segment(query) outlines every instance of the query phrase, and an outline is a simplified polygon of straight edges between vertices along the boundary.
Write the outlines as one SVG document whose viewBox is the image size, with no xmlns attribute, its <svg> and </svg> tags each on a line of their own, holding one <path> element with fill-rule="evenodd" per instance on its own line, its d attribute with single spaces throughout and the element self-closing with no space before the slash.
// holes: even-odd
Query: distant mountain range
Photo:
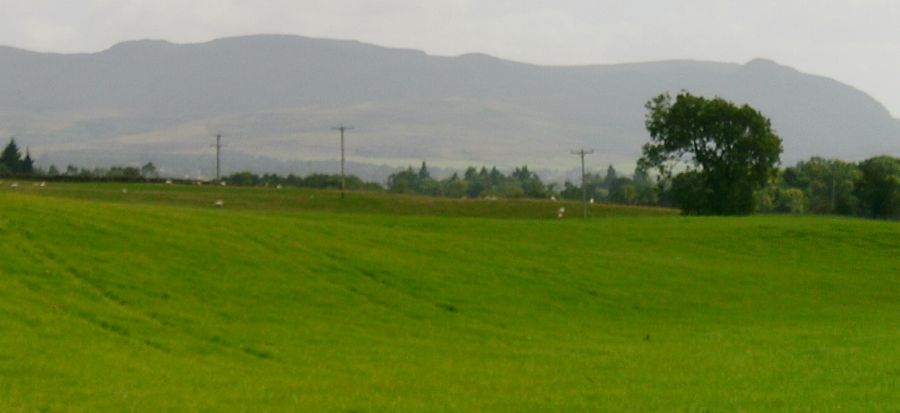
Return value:
<svg viewBox="0 0 900 413">
<path fill-rule="evenodd" d="M 598 169 L 608 163 L 627 165 L 636 159 L 647 136 L 643 126 L 645 101 L 660 93 L 686 91 L 751 104 L 770 117 L 785 142 L 784 161 L 789 163 L 815 155 L 855 159 L 883 153 L 900 155 L 900 122 L 872 97 L 838 81 L 802 73 L 763 59 L 743 64 L 679 61 L 594 66 L 550 67 L 512 62 L 478 54 L 449 57 L 431 56 L 419 51 L 387 48 L 350 41 L 312 39 L 295 36 L 265 35 L 222 39 L 200 44 L 179 45 L 161 41 L 130 41 L 94 54 L 47 54 L 0 47 L 0 139 L 15 136 L 44 162 L 65 163 L 70 160 L 100 164 L 154 161 L 177 172 L 210 173 L 212 134 L 222 132 L 232 157 L 259 161 L 241 164 L 264 172 L 269 158 L 283 161 L 336 159 L 338 139 L 331 127 L 343 122 L 357 127 L 348 136 L 348 157 L 358 162 L 399 166 L 423 160 L 446 166 L 473 164 L 511 166 L 525 163 L 537 168 L 568 168 L 576 161 L 568 151 L 581 146 L 598 150 L 592 161 Z"/>
</svg>

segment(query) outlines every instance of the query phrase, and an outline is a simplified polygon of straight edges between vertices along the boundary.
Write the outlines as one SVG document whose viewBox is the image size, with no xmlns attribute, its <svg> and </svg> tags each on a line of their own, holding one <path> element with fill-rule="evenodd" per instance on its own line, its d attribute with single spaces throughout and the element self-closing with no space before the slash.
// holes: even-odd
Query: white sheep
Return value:
<svg viewBox="0 0 900 413">
<path fill-rule="evenodd" d="M 173 184 L 173 181 L 171 179 L 167 179 L 165 182 L 165 184 L 169 185 Z"/>
<path fill-rule="evenodd" d="M 18 188 L 19 184 L 17 182 L 13 182 L 14 183 L 10 184 L 10 187 L 14 188 Z"/>
<path fill-rule="evenodd" d="M 557 202 L 557 198 L 555 196 L 551 196 L 550 199 L 550 200 L 555 202 L 556 200 Z"/>
<path fill-rule="evenodd" d="M 558 218 L 560 219 L 564 218 L 565 212 L 566 211 L 564 207 L 560 207 L 557 213 Z"/>
<path fill-rule="evenodd" d="M 216 200 L 214 203 L 214 205 L 220 207 L 224 206 L 224 201 L 222 200 Z"/>
</svg>

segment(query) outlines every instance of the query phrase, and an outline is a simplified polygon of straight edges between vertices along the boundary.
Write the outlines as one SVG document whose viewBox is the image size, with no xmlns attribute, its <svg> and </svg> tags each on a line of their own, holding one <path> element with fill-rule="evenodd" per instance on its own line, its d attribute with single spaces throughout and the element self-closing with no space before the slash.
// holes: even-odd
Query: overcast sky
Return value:
<svg viewBox="0 0 900 413">
<path fill-rule="evenodd" d="M 432 54 L 447 55 L 480 52 L 515 60 L 545 64 L 599 64 L 683 58 L 743 63 L 757 57 L 769 58 L 806 72 L 828 76 L 862 89 L 881 101 L 896 116 L 900 116 L 900 1 L 892 0 L 487 0 L 55 0 L 0 0 L 0 44 L 41 51 L 66 52 L 96 52 L 121 41 L 148 38 L 185 42 L 205 41 L 220 37 L 264 33 L 276 33 L 358 40 L 382 45 L 420 49 Z"/>
</svg>

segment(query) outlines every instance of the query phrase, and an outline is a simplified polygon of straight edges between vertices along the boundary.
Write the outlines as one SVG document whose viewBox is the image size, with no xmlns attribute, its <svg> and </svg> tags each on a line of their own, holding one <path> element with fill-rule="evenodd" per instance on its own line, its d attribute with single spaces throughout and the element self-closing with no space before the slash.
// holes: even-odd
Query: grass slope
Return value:
<svg viewBox="0 0 900 413">
<path fill-rule="evenodd" d="M 339 214 L 291 207 L 288 193 L 261 195 L 244 208 L 209 208 L 206 189 L 177 188 L 158 195 L 129 193 L 140 200 L 116 199 L 122 188 L 70 185 L 57 194 L 0 189 L 0 412 L 265 412 L 308 411 L 337 412 L 674 411 L 895 412 L 900 410 L 900 224 L 835 218 L 758 217 L 750 218 L 619 217 L 582 221 L 394 216 L 389 196 L 382 211 L 349 211 Z M 459 204 L 455 208 L 496 208 L 494 203 Z M 399 214 L 408 206 L 407 198 L 396 198 Z"/>
</svg>

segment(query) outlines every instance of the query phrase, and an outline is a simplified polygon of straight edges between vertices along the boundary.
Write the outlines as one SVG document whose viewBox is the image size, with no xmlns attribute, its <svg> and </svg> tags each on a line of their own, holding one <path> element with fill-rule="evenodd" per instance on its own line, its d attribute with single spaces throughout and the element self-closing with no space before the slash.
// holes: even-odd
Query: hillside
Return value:
<svg viewBox="0 0 900 413">
<path fill-rule="evenodd" d="M 414 216 L 391 209 L 362 211 L 304 207 L 301 198 L 330 197 L 329 193 L 148 186 L 94 185 L 38 188 L 3 184 L 0 193 L 0 411 L 263 412 L 299 411 L 340 412 L 744 411 L 889 412 L 900 406 L 896 385 L 900 364 L 900 261 L 900 224 L 847 219 L 782 217 L 710 218 L 609 216 L 587 221 L 447 217 L 474 206 L 460 203 Z M 207 199 L 231 196 L 223 208 L 215 208 Z"/>
<path fill-rule="evenodd" d="M 337 148 L 331 126 L 344 121 L 357 126 L 349 143 L 351 160 L 379 164 L 401 165 L 426 159 L 439 166 L 478 163 L 505 166 L 527 163 L 536 168 L 570 168 L 573 162 L 567 151 L 574 147 L 593 147 L 600 152 L 593 160 L 598 165 L 632 163 L 647 135 L 643 128 L 644 102 L 662 92 L 683 90 L 750 103 L 772 118 L 777 131 L 784 137 L 787 163 L 817 155 L 855 159 L 883 153 L 900 154 L 900 123 L 869 95 L 836 81 L 806 74 L 762 59 L 743 64 L 678 61 L 578 67 L 545 67 L 511 62 L 477 54 L 452 57 L 431 56 L 419 51 L 384 48 L 355 42 L 284 36 L 252 36 L 217 40 L 201 44 L 178 45 L 160 41 L 125 42 L 100 53 L 71 55 L 41 54 L 0 47 L 0 136 L 16 135 L 29 144 L 45 163 L 145 162 L 151 160 L 176 173 L 209 174 L 211 133 L 225 131 L 230 157 L 261 170 L 269 163 L 259 155 L 288 161 L 334 159 Z"/>
</svg>

